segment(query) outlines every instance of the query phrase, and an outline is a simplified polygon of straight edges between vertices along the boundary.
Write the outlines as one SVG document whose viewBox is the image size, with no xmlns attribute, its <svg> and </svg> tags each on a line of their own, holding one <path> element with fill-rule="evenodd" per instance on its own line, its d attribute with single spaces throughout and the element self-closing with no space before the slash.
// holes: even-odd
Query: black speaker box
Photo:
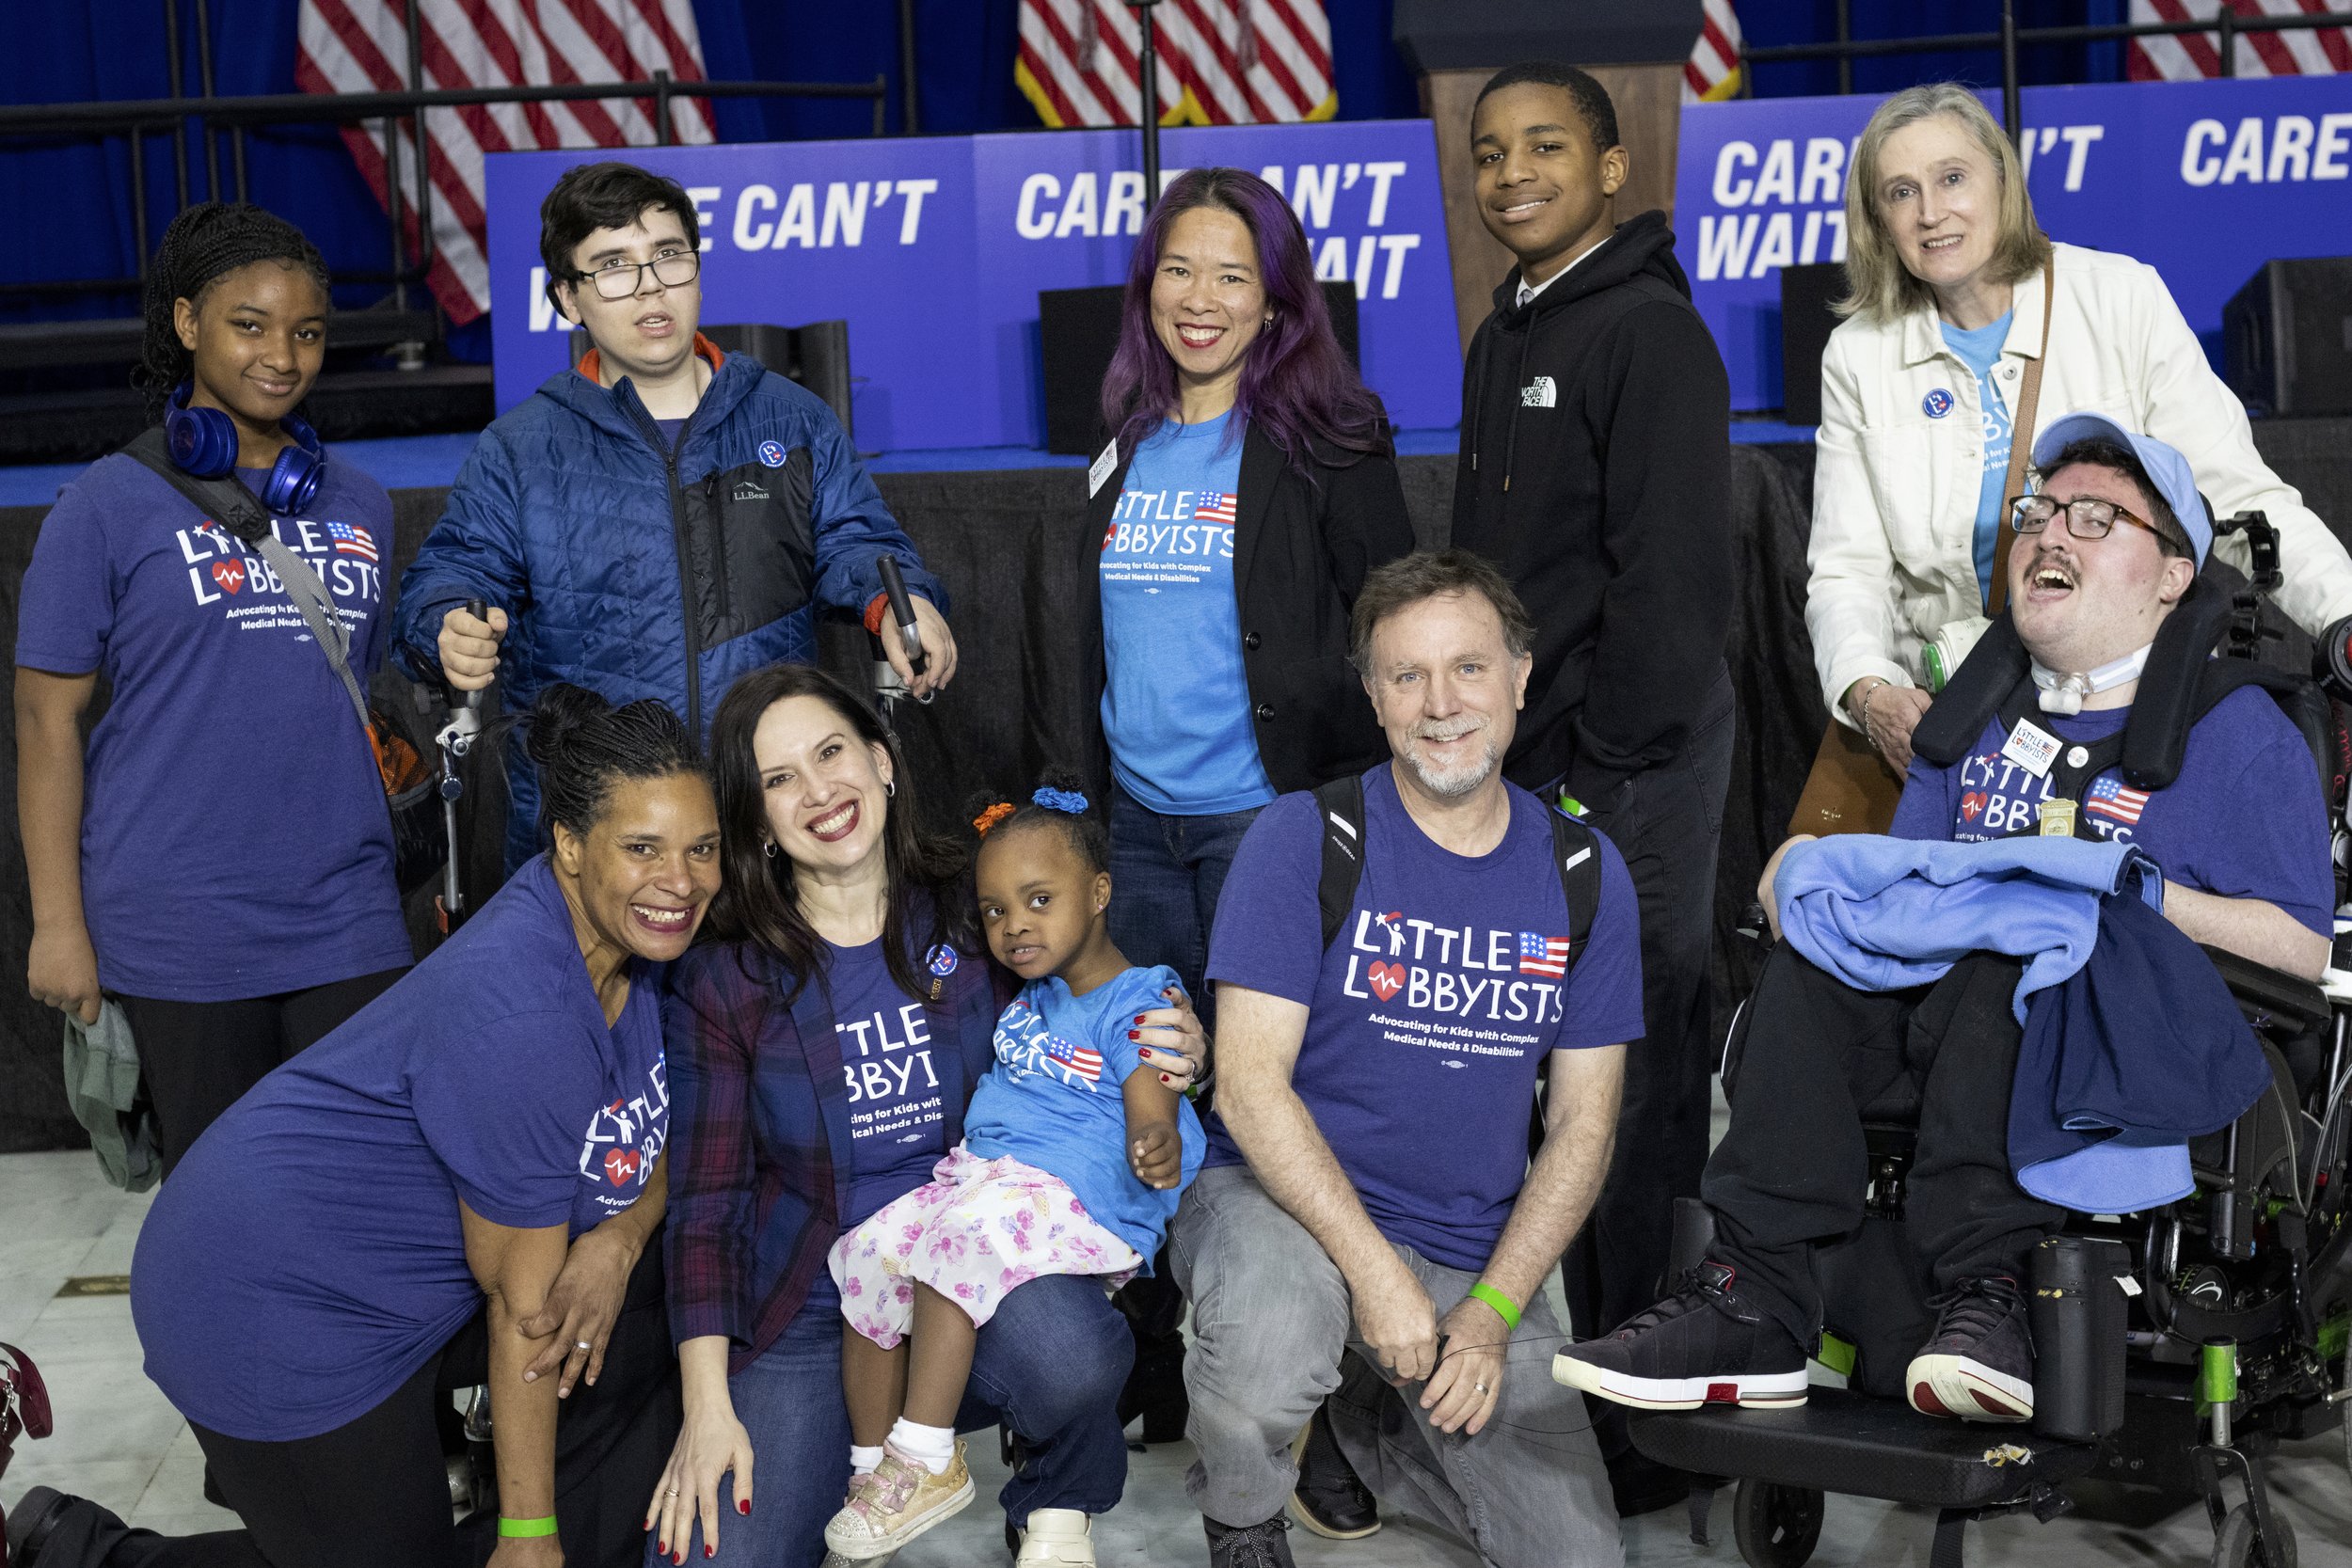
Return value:
<svg viewBox="0 0 2352 1568">
<path fill-rule="evenodd" d="M 1102 441 L 1099 404 L 1103 383 L 1116 348 L 1123 285 L 1040 292 L 1039 300 L 1047 451 L 1061 455 L 1095 456 Z M 1331 280 L 1321 285 L 1337 338 L 1351 365 L 1359 365 L 1358 303 L 1352 281 Z"/>
<path fill-rule="evenodd" d="M 699 331 L 724 354 L 744 354 L 826 401 L 847 434 L 852 433 L 851 392 L 847 322 L 836 320 L 792 327 L 762 324 L 704 324 Z M 591 347 L 587 333 L 576 328 L 570 333 L 572 363 L 576 368 Z"/>
<path fill-rule="evenodd" d="M 2223 307 L 2225 379 L 2251 412 L 2275 416 L 2352 415 L 2352 257 L 2270 260 Z"/>
<path fill-rule="evenodd" d="M 1849 289 L 1843 262 L 1784 266 L 1780 272 L 1784 422 L 1793 425 L 1818 425 L 1820 420 L 1820 365 L 1828 339 L 1839 321 L 1829 307 Z"/>
</svg>

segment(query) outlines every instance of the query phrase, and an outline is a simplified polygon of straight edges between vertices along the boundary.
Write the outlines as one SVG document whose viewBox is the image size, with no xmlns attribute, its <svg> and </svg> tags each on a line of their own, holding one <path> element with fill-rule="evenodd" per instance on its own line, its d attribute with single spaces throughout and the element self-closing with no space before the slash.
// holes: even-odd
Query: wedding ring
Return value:
<svg viewBox="0 0 2352 1568">
<path fill-rule="evenodd" d="M 582 1340 L 583 1341 L 576 1341 L 576 1349 L 583 1352 L 591 1350 L 592 1346 L 590 1342 Z"/>
<path fill-rule="evenodd" d="M 1474 1383 L 1473 1387 L 1476 1392 L 1483 1396 L 1490 1392 L 1489 1388 L 1482 1383 Z"/>
<path fill-rule="evenodd" d="M 666 1495 L 674 1497 L 679 1495 L 680 1488 L 674 1486 L 667 1489 Z"/>
</svg>

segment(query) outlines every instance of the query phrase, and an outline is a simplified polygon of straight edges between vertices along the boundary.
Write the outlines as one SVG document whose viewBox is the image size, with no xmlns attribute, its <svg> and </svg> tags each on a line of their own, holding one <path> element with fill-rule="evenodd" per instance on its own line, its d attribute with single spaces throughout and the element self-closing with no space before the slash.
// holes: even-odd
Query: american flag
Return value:
<svg viewBox="0 0 2352 1568">
<path fill-rule="evenodd" d="M 378 562 L 378 553 L 370 532 L 363 528 L 331 521 L 327 526 L 327 531 L 336 552 L 354 555 L 372 562 Z"/>
<path fill-rule="evenodd" d="M 2149 793 L 2127 787 L 2112 777 L 2101 777 L 2092 784 L 2085 798 L 2085 809 L 2128 825 L 2137 823 L 2151 798 Z"/>
<path fill-rule="evenodd" d="M 1703 0 L 1703 26 L 1683 71 L 1682 103 L 1719 102 L 1738 96 L 1743 83 L 1740 54 L 1743 37 L 1730 0 Z"/>
<path fill-rule="evenodd" d="M 706 79 L 691 0 L 300 0 L 295 82 L 307 93 L 359 92 L 406 89 L 406 14 L 413 5 L 419 17 L 422 81 L 412 85 L 424 89 L 647 80 L 660 69 L 684 83 Z M 657 106 L 649 100 L 602 100 L 431 110 L 423 118 L 432 152 L 433 293 L 454 323 L 469 323 L 490 309 L 483 176 L 485 153 L 496 150 L 654 145 Z M 377 119 L 342 131 L 353 157 L 382 203 L 387 198 L 383 121 Z M 715 140 L 707 106 L 699 100 L 672 100 L 674 138 L 685 144 Z M 407 123 L 403 121 L 398 169 L 407 242 L 415 245 L 416 168 Z"/>
<path fill-rule="evenodd" d="M 1051 1060 L 1064 1064 L 1070 1070 L 1090 1082 L 1099 1082 L 1103 1067 L 1103 1057 L 1091 1048 L 1075 1045 L 1058 1036 L 1049 1034 L 1044 1037 L 1043 1046 L 1045 1053 Z"/>
<path fill-rule="evenodd" d="M 1235 493 L 1200 492 L 1197 497 L 1192 515 L 1197 521 L 1230 526 L 1235 524 L 1238 497 Z"/>
<path fill-rule="evenodd" d="M 2352 72 L 2352 30 L 2334 27 L 2236 34 L 2233 55 L 2234 75 L 2242 77 Z M 2217 34 L 2189 33 L 2132 40 L 2126 71 L 2131 80 L 2198 80 L 2220 75 Z M 2218 16 L 2224 0 L 2131 0 L 2131 23 L 2211 21 Z M 2325 0 L 2227 0 L 2238 17 L 2280 16 L 2325 12 L 2344 8 Z"/>
<path fill-rule="evenodd" d="M 1327 119 L 1337 112 L 1329 27 L 1322 0 L 1164 0 L 1154 8 L 1158 119 L 1161 123 L 1237 124 Z M 1055 128 L 1140 124 L 1140 30 L 1135 11 L 1120 0 L 1021 0 L 1016 81 L 1046 124 Z"/>
<path fill-rule="evenodd" d="M 1521 932 L 1519 939 L 1519 973 L 1540 974 L 1559 977 L 1565 975 L 1572 943 L 1568 938 L 1548 938 L 1536 933 Z"/>
</svg>

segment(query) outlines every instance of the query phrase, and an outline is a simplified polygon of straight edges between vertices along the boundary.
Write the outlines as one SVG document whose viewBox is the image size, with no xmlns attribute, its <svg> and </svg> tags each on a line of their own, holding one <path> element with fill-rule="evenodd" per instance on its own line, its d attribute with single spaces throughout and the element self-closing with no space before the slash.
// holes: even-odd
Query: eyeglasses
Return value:
<svg viewBox="0 0 2352 1568">
<path fill-rule="evenodd" d="M 2061 511 L 2066 515 L 2066 531 L 2075 538 L 2089 540 L 2106 538 L 2119 519 L 2164 538 L 2161 529 L 2112 501 L 2083 496 L 2064 504 L 2046 495 L 2032 494 L 2016 499 L 2012 504 L 2012 527 L 2019 535 L 2041 532 Z"/>
<path fill-rule="evenodd" d="M 699 253 L 691 250 L 665 253 L 643 263 L 616 260 L 587 273 L 575 273 L 574 282 L 593 280 L 597 294 L 605 300 L 619 300 L 630 297 L 642 289 L 644 273 L 650 269 L 658 284 L 666 287 L 679 287 L 693 281 L 699 275 Z"/>
</svg>

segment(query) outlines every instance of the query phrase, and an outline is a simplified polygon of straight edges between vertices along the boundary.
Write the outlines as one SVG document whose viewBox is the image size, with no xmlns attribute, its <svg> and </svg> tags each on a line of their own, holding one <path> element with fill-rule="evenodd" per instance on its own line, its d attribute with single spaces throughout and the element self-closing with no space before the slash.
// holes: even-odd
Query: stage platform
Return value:
<svg viewBox="0 0 2352 1568">
<path fill-rule="evenodd" d="M 334 454 L 372 474 L 387 490 L 438 489 L 450 486 L 477 436 L 469 434 L 443 434 L 335 442 Z M 1030 447 L 907 450 L 866 455 L 869 471 L 878 474 L 971 472 L 1087 467 L 1088 457 L 1057 455 Z M 87 466 L 79 463 L 0 467 L 0 507 L 45 507 L 53 502 L 58 489 Z M 1811 443 L 1813 428 L 1742 419 L 1732 426 L 1734 440 L 1745 444 Z M 1458 450 L 1458 428 L 1397 432 L 1400 456 L 1450 456 Z"/>
</svg>

